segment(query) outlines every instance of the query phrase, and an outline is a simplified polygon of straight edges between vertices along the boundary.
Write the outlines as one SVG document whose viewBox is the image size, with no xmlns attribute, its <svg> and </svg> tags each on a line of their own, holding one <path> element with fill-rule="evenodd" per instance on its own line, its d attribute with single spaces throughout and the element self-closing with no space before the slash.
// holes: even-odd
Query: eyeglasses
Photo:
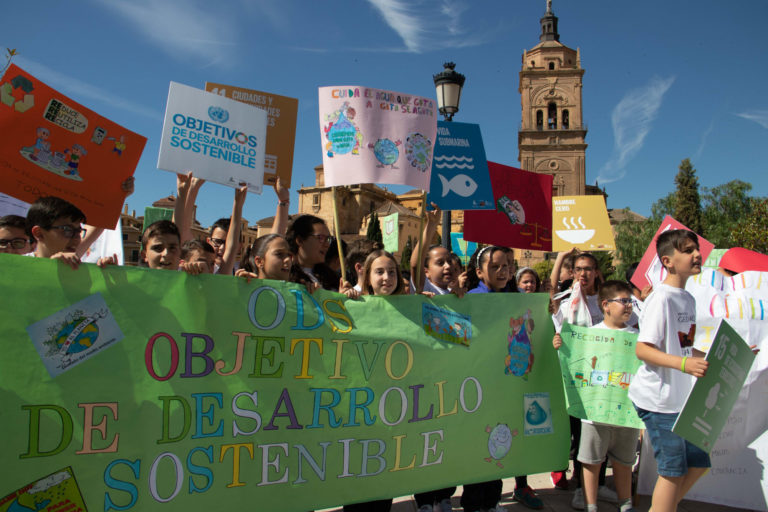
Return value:
<svg viewBox="0 0 768 512">
<path fill-rule="evenodd" d="M 574 269 L 574 273 L 583 273 L 590 272 L 594 271 L 594 268 L 590 267 L 575 267 Z"/>
<path fill-rule="evenodd" d="M 16 238 L 12 239 L 0 239 L 0 249 L 5 249 L 9 247 L 13 249 L 19 250 L 24 248 L 28 241 L 23 238 Z"/>
<path fill-rule="evenodd" d="M 209 238 L 211 244 L 217 247 L 224 245 L 226 241 L 225 239 L 215 238 Z"/>
<path fill-rule="evenodd" d="M 610 299 L 606 301 L 609 302 L 614 302 L 622 304 L 623 306 L 627 306 L 632 304 L 632 299 L 630 298 L 613 298 L 615 299 Z"/>
<path fill-rule="evenodd" d="M 333 238 L 332 236 L 320 234 L 313 234 L 309 236 L 316 238 L 322 245 L 322 243 L 329 244 L 332 242 Z"/>
<path fill-rule="evenodd" d="M 69 225 L 62 225 L 58 226 L 52 226 L 48 229 L 55 229 L 60 231 L 62 236 L 66 238 L 71 239 L 76 236 L 79 238 L 85 230 L 80 227 L 75 228 Z"/>
</svg>

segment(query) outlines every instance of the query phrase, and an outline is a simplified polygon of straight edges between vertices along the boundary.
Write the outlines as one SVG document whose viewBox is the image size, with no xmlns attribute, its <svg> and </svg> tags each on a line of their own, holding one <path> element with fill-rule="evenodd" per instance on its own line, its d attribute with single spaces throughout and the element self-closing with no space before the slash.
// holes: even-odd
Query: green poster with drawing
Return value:
<svg viewBox="0 0 768 512">
<path fill-rule="evenodd" d="M 101 268 L 84 264 L 76 271 L 56 261 L 0 254 L 2 302 L 0 323 L 4 328 L 0 366 L 0 413 L 3 420 L 3 448 L 0 452 L 0 512 L 7 511 L 14 499 L 34 509 L 48 499 L 34 484 L 54 473 L 76 485 L 87 510 L 169 510 L 244 509 L 304 511 L 549 470 L 567 465 L 569 427 L 550 340 L 553 334 L 545 296 L 517 294 L 427 297 L 423 296 L 367 297 L 356 301 L 326 290 L 311 294 L 296 284 L 124 267 Z"/>
<path fill-rule="evenodd" d="M 383 239 L 384 249 L 389 252 L 394 253 L 398 251 L 399 247 L 399 213 L 394 213 L 379 219 L 381 227 Z"/>
<path fill-rule="evenodd" d="M 635 353 L 637 334 L 618 330 L 586 328 L 565 323 L 561 332 L 563 344 L 558 351 L 568 411 L 571 416 L 607 424 L 636 428 L 645 428 L 627 395 L 630 382 L 640 365 Z"/>
<path fill-rule="evenodd" d="M 709 453 L 712 449 L 727 421 L 746 379 L 755 355 L 747 344 L 726 320 L 721 320 L 706 357 L 709 364 L 705 376 L 696 380 L 673 428 L 674 432 L 705 451 Z"/>
</svg>

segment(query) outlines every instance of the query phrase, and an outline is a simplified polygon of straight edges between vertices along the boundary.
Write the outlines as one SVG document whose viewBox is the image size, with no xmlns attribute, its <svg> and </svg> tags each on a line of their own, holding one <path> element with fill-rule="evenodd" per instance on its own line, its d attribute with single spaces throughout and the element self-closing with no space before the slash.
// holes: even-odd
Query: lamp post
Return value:
<svg viewBox="0 0 768 512">
<path fill-rule="evenodd" d="M 465 76 L 455 71 L 455 62 L 444 63 L 444 71 L 432 76 L 435 85 L 439 112 L 444 116 L 445 121 L 452 122 L 453 115 L 459 110 L 459 106 L 461 93 L 465 80 Z M 451 213 L 449 209 L 442 210 L 442 246 L 448 248 L 450 244 L 451 220 Z"/>
</svg>

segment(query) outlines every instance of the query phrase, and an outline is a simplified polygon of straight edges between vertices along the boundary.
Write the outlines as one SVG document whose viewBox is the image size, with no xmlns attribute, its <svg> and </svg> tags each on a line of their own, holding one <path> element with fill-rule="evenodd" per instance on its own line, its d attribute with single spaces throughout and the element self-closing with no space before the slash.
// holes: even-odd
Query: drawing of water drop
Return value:
<svg viewBox="0 0 768 512">
<path fill-rule="evenodd" d="M 534 400 L 529 406 L 526 415 L 526 420 L 529 424 L 534 425 L 538 425 L 543 423 L 547 420 L 547 415 L 546 411 L 542 408 L 538 402 Z"/>
</svg>

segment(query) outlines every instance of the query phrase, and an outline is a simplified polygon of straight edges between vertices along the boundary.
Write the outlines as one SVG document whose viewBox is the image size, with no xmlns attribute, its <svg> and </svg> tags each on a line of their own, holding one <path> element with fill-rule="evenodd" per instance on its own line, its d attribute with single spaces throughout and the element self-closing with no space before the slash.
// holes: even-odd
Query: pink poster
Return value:
<svg viewBox="0 0 768 512">
<path fill-rule="evenodd" d="M 646 250 L 631 280 L 631 282 L 641 289 L 650 284 L 654 286 L 664 280 L 667 274 L 657 255 L 656 248 L 656 241 L 660 234 L 671 229 L 682 229 L 691 230 L 667 214 L 662 221 L 649 246 Z M 705 261 L 714 248 L 714 244 L 705 239 L 697 234 L 702 261 Z"/>
<path fill-rule="evenodd" d="M 319 88 L 319 109 L 325 185 L 330 186 L 366 183 L 402 184 L 428 191 L 429 187 L 437 125 L 437 105 L 433 99 L 359 86 L 334 86 Z"/>
</svg>

